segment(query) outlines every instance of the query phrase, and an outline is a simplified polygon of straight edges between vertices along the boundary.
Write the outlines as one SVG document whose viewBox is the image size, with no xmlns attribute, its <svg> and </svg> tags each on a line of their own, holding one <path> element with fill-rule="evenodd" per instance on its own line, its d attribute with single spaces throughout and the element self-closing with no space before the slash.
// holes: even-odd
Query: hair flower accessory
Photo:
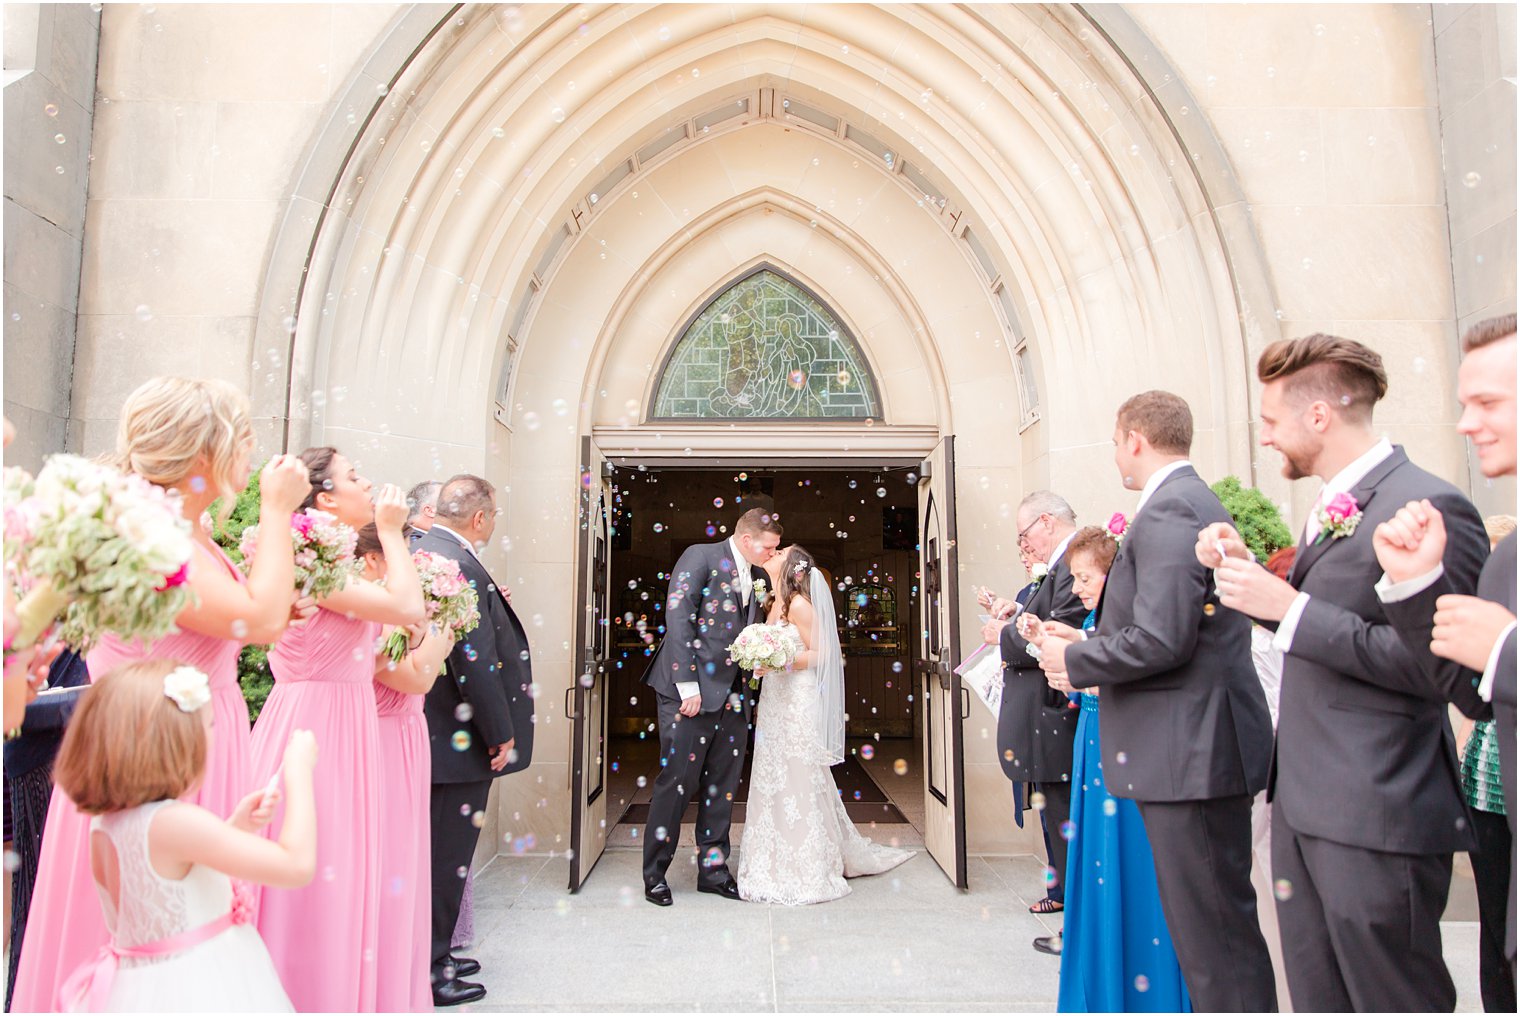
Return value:
<svg viewBox="0 0 1520 1016">
<path fill-rule="evenodd" d="M 1314 543 L 1317 544 L 1327 538 L 1336 539 L 1353 534 L 1361 521 L 1363 514 L 1355 497 L 1346 491 L 1333 496 L 1327 503 L 1316 509 L 1316 519 L 1319 531 Z"/>
<path fill-rule="evenodd" d="M 209 680 L 206 674 L 199 669 L 189 666 L 180 666 L 164 677 L 164 695 L 174 701 L 179 710 L 188 713 L 195 712 L 210 702 Z"/>
<path fill-rule="evenodd" d="M 1107 524 L 1106 528 L 1109 535 L 1117 543 L 1121 543 L 1127 531 L 1129 520 L 1121 513 L 1117 512 L 1112 515 Z"/>
</svg>

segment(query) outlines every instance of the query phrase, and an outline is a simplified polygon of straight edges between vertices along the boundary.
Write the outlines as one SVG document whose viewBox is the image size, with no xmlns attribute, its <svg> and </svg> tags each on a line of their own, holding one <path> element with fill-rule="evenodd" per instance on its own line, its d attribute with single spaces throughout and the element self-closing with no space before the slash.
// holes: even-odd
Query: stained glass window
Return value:
<svg viewBox="0 0 1520 1016">
<path fill-rule="evenodd" d="M 797 284 L 774 271 L 764 268 L 744 277 L 711 301 L 688 327 L 674 349 L 658 386 L 654 417 L 666 419 L 735 418 L 880 418 L 876 389 L 859 348 L 826 307 Z"/>
</svg>

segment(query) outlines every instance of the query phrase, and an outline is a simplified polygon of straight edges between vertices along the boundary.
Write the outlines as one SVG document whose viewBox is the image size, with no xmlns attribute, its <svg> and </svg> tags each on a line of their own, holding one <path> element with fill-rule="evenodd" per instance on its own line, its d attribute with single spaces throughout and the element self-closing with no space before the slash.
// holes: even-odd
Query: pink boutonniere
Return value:
<svg viewBox="0 0 1520 1016">
<path fill-rule="evenodd" d="M 1327 538 L 1336 539 L 1353 534 L 1362 518 L 1363 514 L 1356 498 L 1347 492 L 1337 494 L 1327 503 L 1317 510 L 1316 517 L 1319 529 L 1315 542 L 1317 544 Z"/>
<path fill-rule="evenodd" d="M 1106 526 L 1109 535 L 1117 543 L 1122 542 L 1128 528 L 1129 520 L 1121 513 L 1116 512 L 1111 517 Z"/>
</svg>

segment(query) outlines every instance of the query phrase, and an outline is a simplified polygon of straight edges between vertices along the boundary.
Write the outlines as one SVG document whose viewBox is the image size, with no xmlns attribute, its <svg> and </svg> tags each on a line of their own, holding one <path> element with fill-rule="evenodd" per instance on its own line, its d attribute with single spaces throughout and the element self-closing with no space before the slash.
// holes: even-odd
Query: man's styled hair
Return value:
<svg viewBox="0 0 1520 1016">
<path fill-rule="evenodd" d="M 1144 436 L 1155 450 L 1165 454 L 1186 455 L 1190 452 L 1193 435 L 1193 422 L 1190 406 L 1180 397 L 1167 391 L 1151 390 L 1131 397 L 1122 404 L 1117 413 L 1117 425 L 1121 432 L 1134 431 Z"/>
<path fill-rule="evenodd" d="M 1048 514 L 1063 522 L 1074 526 L 1076 522 L 1076 515 L 1072 507 L 1063 497 L 1049 490 L 1036 490 L 1026 495 L 1020 502 L 1016 515 L 1030 508 L 1037 514 Z"/>
<path fill-rule="evenodd" d="M 179 798 L 203 777 L 207 752 L 207 733 L 199 711 L 185 713 L 164 692 L 164 679 L 183 664 L 175 659 L 153 658 L 121 666 L 95 678 L 73 715 L 62 743 L 54 774 L 56 783 L 82 812 L 93 815 L 125 810 L 151 801 Z"/>
<path fill-rule="evenodd" d="M 1264 384 L 1283 379 L 1287 395 L 1299 402 L 1323 401 L 1338 408 L 1344 415 L 1362 422 L 1371 420 L 1374 405 L 1387 394 L 1388 379 L 1380 354 L 1358 341 L 1317 332 L 1305 337 L 1275 342 L 1263 351 L 1257 365 L 1258 378 Z"/>
<path fill-rule="evenodd" d="M 490 515 L 495 509 L 493 488 L 489 482 L 474 474 L 457 474 L 444 482 L 439 493 L 436 516 L 448 522 L 465 523 L 477 512 L 483 511 Z"/>
<path fill-rule="evenodd" d="M 1514 312 L 1504 315 L 1483 320 L 1472 326 L 1462 337 L 1462 350 L 1464 354 L 1516 335 L 1517 329 L 1517 317 Z"/>
<path fill-rule="evenodd" d="M 746 535 L 756 537 L 763 533 L 772 533 L 780 537 L 785 533 L 778 518 L 768 509 L 758 507 L 749 509 L 741 515 L 735 527 L 735 536 Z"/>
<path fill-rule="evenodd" d="M 409 512 L 408 522 L 420 515 L 425 505 L 432 501 L 436 509 L 436 502 L 442 487 L 441 482 L 434 480 L 425 480 L 414 485 L 407 494 L 406 500 Z"/>
<path fill-rule="evenodd" d="M 1107 529 L 1097 526 L 1088 526 L 1076 532 L 1066 550 L 1065 557 L 1069 566 L 1078 556 L 1087 557 L 1095 567 L 1107 575 L 1118 552 L 1118 543 Z"/>
</svg>

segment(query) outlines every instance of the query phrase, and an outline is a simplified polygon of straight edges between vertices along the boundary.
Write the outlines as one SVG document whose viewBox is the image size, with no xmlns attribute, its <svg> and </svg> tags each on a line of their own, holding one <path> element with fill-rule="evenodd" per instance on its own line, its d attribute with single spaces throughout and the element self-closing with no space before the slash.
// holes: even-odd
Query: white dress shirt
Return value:
<svg viewBox="0 0 1520 1016">
<path fill-rule="evenodd" d="M 1305 525 L 1304 534 L 1305 545 L 1312 545 L 1319 530 L 1320 508 L 1340 493 L 1349 493 L 1375 468 L 1394 452 L 1390 442 L 1385 438 L 1380 440 L 1360 456 L 1345 467 L 1325 484 Z M 1297 626 L 1310 599 L 1308 593 L 1299 593 L 1280 622 L 1272 644 L 1283 653 L 1289 652 Z"/>
<path fill-rule="evenodd" d="M 1162 483 L 1174 473 L 1183 468 L 1193 466 L 1188 459 L 1183 459 L 1172 462 L 1157 469 L 1148 479 L 1144 485 L 1140 498 L 1135 510 L 1135 516 L 1137 516 Z"/>
<path fill-rule="evenodd" d="M 739 551 L 735 538 L 731 536 L 727 541 L 729 555 L 734 564 L 736 576 L 735 582 L 744 608 L 748 608 L 753 589 L 749 574 L 749 563 Z M 677 681 L 675 685 L 679 697 L 685 699 L 700 696 L 700 684 L 696 681 Z"/>
</svg>

